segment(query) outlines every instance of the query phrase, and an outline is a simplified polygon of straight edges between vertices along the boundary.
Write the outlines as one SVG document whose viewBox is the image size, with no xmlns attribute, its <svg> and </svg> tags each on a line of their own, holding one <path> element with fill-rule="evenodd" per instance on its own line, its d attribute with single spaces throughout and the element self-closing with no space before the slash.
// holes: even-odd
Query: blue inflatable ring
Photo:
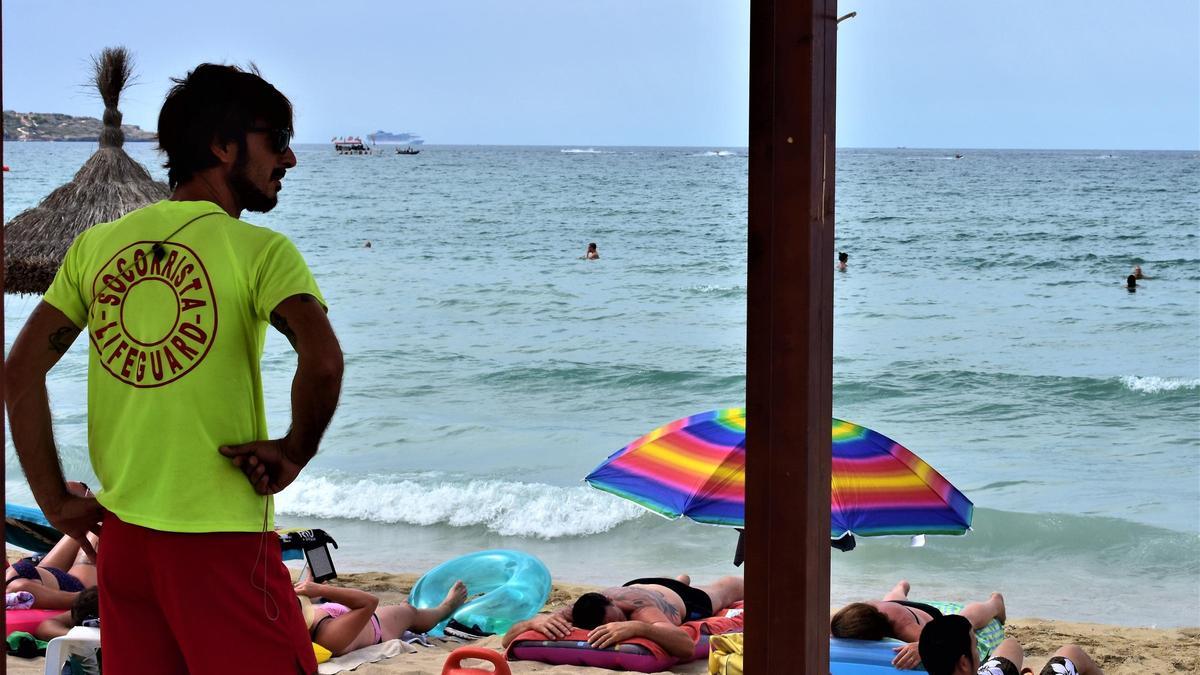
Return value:
<svg viewBox="0 0 1200 675">
<path fill-rule="evenodd" d="M 433 635 L 442 635 L 444 626 L 452 619 L 468 627 L 475 627 L 487 633 L 503 634 L 516 623 L 535 616 L 547 601 L 551 588 L 551 578 L 548 569 L 537 557 L 519 551 L 498 549 L 481 551 L 456 558 L 435 567 L 420 578 L 409 595 L 409 603 L 418 608 L 433 608 L 441 603 L 455 581 L 461 580 L 467 587 L 468 601 L 446 620 L 434 627 L 429 633 Z"/>
</svg>

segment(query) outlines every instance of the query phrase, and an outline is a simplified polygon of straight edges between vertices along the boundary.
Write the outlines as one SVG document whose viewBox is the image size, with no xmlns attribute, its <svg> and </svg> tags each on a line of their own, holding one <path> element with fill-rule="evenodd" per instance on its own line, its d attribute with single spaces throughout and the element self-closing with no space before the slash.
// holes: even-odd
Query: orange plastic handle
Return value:
<svg viewBox="0 0 1200 675">
<path fill-rule="evenodd" d="M 492 650 L 484 648 L 466 646 L 458 648 L 450 654 L 445 663 L 441 675 L 490 675 L 489 671 L 482 670 L 477 668 L 467 668 L 460 665 L 463 659 L 478 659 L 487 661 L 495 667 L 494 675 L 511 675 L 511 672 L 502 654 Z"/>
</svg>

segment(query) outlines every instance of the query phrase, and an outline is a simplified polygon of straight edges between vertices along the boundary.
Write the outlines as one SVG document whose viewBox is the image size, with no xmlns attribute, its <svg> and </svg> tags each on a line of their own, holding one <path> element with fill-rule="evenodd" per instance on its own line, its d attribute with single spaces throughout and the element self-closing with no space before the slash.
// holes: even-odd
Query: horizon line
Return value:
<svg viewBox="0 0 1200 675">
<path fill-rule="evenodd" d="M 967 151 L 1043 151 L 1047 153 L 1093 153 L 1169 153 L 1200 153 L 1200 148 L 1045 148 L 1023 147 L 969 147 L 965 145 L 835 145 L 834 150 L 928 150 Z M 585 143 L 433 143 L 422 141 L 418 143 L 374 143 L 374 145 L 418 145 L 423 148 L 567 148 L 575 149 L 590 148 L 675 148 L 692 150 L 699 149 L 732 149 L 750 151 L 748 145 L 660 145 L 641 143 L 615 144 Z M 98 143 L 98 141 L 51 141 L 42 138 L 32 141 L 6 137 L 4 143 Z M 330 145 L 330 141 L 293 141 L 297 145 Z M 136 141 L 127 138 L 125 143 L 156 143 L 153 141 Z"/>
<path fill-rule="evenodd" d="M 1200 146 L 1193 148 L 1065 147 L 1052 148 L 1042 147 L 922 146 L 874 146 L 836 145 L 834 150 L 908 150 L 985 151 L 1104 152 L 1160 152 L 1191 153 L 1200 152 Z M 518 147 L 541 148 L 656 148 L 705 149 L 735 149 L 748 151 L 749 147 L 745 145 L 679 145 L 633 144 L 557 143 L 433 143 L 423 141 L 419 143 L 387 142 L 373 144 L 402 146 L 413 145 L 424 147 Z M 99 143 L 97 141 L 32 140 L 4 139 L 4 143 Z M 295 145 L 331 145 L 330 141 L 296 140 Z M 125 144 L 155 143 L 150 140 L 124 140 Z"/>
</svg>

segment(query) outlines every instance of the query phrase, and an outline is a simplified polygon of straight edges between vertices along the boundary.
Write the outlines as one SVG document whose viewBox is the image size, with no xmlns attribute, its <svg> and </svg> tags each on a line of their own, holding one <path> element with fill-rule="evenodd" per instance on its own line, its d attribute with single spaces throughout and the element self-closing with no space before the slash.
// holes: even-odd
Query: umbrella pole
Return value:
<svg viewBox="0 0 1200 675">
<path fill-rule="evenodd" d="M 834 121 L 837 0 L 754 0 L 751 4 L 747 416 L 746 493 L 746 601 L 746 673 L 829 673 L 829 611 L 832 373 Z"/>
</svg>

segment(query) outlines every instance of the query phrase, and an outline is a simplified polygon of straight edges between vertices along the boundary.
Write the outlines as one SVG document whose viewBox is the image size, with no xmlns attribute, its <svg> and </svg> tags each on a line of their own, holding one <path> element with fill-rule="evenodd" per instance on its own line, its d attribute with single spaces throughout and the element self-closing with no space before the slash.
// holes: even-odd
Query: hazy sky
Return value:
<svg viewBox="0 0 1200 675">
<path fill-rule="evenodd" d="M 202 61 L 253 62 L 296 104 L 298 140 L 324 143 L 332 136 L 380 130 L 417 132 L 430 143 L 745 146 L 747 131 L 749 0 L 425 0 L 406 2 L 228 2 L 92 2 L 57 0 L 6 0 L 3 4 L 3 108 L 99 116 L 102 106 L 85 83 L 88 57 L 105 46 L 124 44 L 136 54 L 138 82 L 121 100 L 126 122 L 152 130 L 169 80 Z M 1055 0 L 842 0 L 839 12 L 857 11 L 859 16 L 840 25 L 837 145 L 845 147 L 991 147 L 1137 149 L 1200 149 L 1200 4 L 1193 0 Z"/>
</svg>

